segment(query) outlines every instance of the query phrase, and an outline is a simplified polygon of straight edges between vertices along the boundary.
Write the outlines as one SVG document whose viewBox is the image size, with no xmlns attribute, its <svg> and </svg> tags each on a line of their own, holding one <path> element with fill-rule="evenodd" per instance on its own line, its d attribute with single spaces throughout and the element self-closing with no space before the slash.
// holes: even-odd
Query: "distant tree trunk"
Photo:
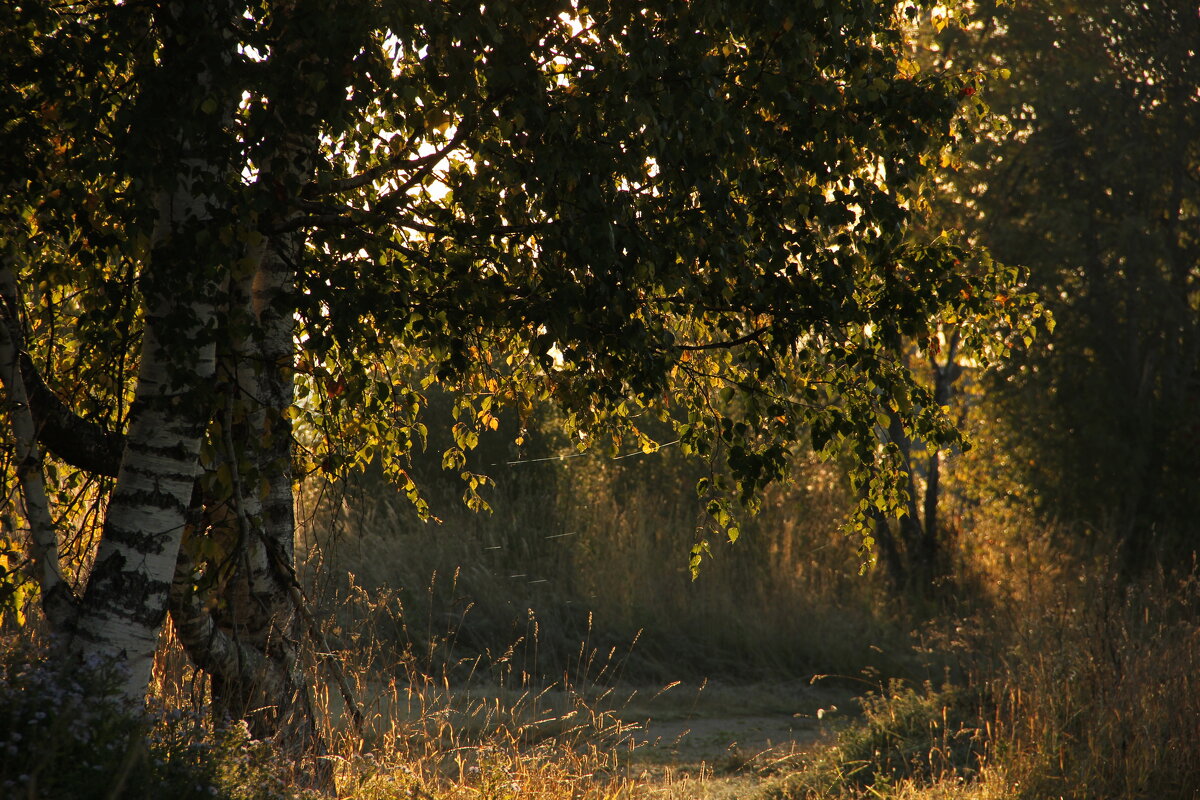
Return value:
<svg viewBox="0 0 1200 800">
<path fill-rule="evenodd" d="M 949 573 L 945 536 L 939 520 L 939 508 L 941 496 L 941 452 L 936 450 L 929 455 L 925 464 L 925 484 L 923 493 L 919 493 L 913 455 L 913 445 L 898 414 L 893 411 L 889 414 L 888 437 L 899 449 L 906 478 L 907 500 L 904 513 L 897 522 L 898 534 L 894 533 L 888 520 L 881 514 L 873 513 L 875 533 L 891 583 L 897 592 L 916 592 L 929 596 L 938 595 Z M 960 336 L 955 332 L 948 341 L 945 364 L 940 363 L 932 352 L 928 359 L 934 386 L 933 399 L 940 406 L 948 405 L 952 397 L 954 385 L 962 373 L 962 367 L 957 361 Z"/>
<path fill-rule="evenodd" d="M 912 458 L 912 443 L 898 414 L 892 411 L 889 421 L 888 436 L 900 451 L 906 484 L 906 503 L 903 514 L 898 519 L 899 538 L 892 536 L 889 526 L 883 541 L 888 542 L 885 546 L 896 551 L 894 565 L 890 571 L 897 591 L 909 591 L 916 589 L 924 592 L 930 580 L 930 553 L 925 537 L 917 499 L 917 489 Z M 881 517 L 879 522 L 886 527 L 889 522 Z"/>
<path fill-rule="evenodd" d="M 926 482 L 923 506 L 922 559 L 928 572 L 928 579 L 934 583 L 944 580 L 949 572 L 946 536 L 940 527 L 939 508 L 941 497 L 941 450 L 934 450 L 928 457 L 926 469 Z M 940 407 L 948 407 L 952 397 L 954 387 L 964 368 L 956 361 L 961 338 L 956 330 L 947 343 L 945 364 L 938 363 L 936 354 L 929 353 L 929 364 L 934 383 L 934 401 Z"/>
<path fill-rule="evenodd" d="M 903 590 L 908 584 L 908 573 L 900 547 L 885 515 L 876 508 L 872 508 L 869 513 L 874 525 L 874 537 L 881 552 L 888 579 L 897 591 Z"/>
</svg>

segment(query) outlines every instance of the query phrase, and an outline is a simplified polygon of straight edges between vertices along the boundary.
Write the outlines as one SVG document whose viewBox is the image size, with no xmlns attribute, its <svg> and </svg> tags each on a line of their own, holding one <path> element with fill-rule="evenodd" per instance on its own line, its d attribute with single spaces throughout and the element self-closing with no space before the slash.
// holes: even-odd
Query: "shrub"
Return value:
<svg viewBox="0 0 1200 800">
<path fill-rule="evenodd" d="M 174 710 L 151 717 L 141 707 L 133 707 L 118 696 L 119 669 L 102 663 L 81 663 L 49 645 L 34 643 L 23 633 L 0 642 L 0 796 L 38 798 L 42 800 L 106 800 L 110 798 L 268 800 L 290 797 L 284 779 L 275 773 L 268 745 L 251 741 L 244 728 L 235 727 L 212 734 L 198 718 Z"/>
</svg>

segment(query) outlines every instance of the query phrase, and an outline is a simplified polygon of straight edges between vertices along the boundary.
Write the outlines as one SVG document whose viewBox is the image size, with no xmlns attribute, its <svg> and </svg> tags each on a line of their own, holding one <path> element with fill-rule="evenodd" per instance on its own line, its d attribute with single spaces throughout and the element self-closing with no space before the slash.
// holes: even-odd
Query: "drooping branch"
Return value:
<svg viewBox="0 0 1200 800">
<path fill-rule="evenodd" d="M 460 122 L 455 133 L 445 146 L 412 162 L 416 169 L 409 177 L 394 190 L 378 199 L 374 205 L 375 209 L 379 211 L 386 211 L 400 206 L 404 200 L 408 198 L 408 192 L 430 174 L 435 166 L 439 163 L 454 149 L 458 146 L 473 128 L 472 124 L 465 122 Z"/>
</svg>

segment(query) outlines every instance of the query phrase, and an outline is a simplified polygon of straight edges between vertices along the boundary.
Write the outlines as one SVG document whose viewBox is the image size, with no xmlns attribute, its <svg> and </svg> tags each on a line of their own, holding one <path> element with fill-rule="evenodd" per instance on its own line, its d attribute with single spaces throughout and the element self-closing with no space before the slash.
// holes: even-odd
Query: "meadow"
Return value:
<svg viewBox="0 0 1200 800">
<path fill-rule="evenodd" d="M 313 613 L 324 622 L 329 655 L 307 646 L 304 658 L 341 798 L 379 798 L 753 798 L 760 800 L 859 798 L 1187 798 L 1200 786 L 1199 587 L 1192 565 L 1122 578 L 1101 554 L 1066 549 L 1052 532 L 1009 510 L 952 503 L 957 535 L 951 590 L 934 599 L 896 592 L 878 568 L 859 575 L 860 555 L 838 528 L 847 500 L 834 465 L 799 461 L 794 487 L 772 491 L 737 543 L 716 545 L 694 581 L 686 561 L 696 522 L 692 467 L 669 451 L 615 460 L 594 456 L 508 464 L 485 444 L 477 457 L 498 460 L 492 513 L 476 514 L 453 502 L 458 486 L 430 475 L 439 521 L 424 522 L 376 476 L 348 485 L 306 486 L 305 585 Z M 104 701 L 104 677 L 38 661 L 35 623 L 6 638 L 0 726 L 0 784 L 27 787 L 21 797 L 311 797 L 283 756 L 242 729 L 212 729 L 205 678 L 191 668 L 168 628 L 157 656 L 154 713 L 146 720 Z"/>
</svg>

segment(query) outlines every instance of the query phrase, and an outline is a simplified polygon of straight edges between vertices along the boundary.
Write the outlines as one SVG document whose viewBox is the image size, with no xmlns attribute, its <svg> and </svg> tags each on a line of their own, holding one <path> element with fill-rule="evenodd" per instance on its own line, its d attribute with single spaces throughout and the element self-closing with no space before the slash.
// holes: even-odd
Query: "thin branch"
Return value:
<svg viewBox="0 0 1200 800">
<path fill-rule="evenodd" d="M 444 147 L 422 156 L 411 159 L 397 158 L 388 160 L 357 175 L 346 178 L 333 180 L 325 187 L 320 187 L 314 183 L 309 185 L 308 190 L 314 194 L 321 195 L 357 189 L 370 184 L 390 173 L 404 171 L 409 169 L 416 170 L 396 191 L 384 196 L 384 200 L 395 193 L 404 193 L 419 181 L 465 138 L 468 126 L 464 125 L 456 130 L 455 134 Z"/>
<path fill-rule="evenodd" d="M 759 339 L 761 335 L 769 330 L 771 326 L 763 326 L 743 336 L 730 340 L 718 342 L 713 342 L 700 345 L 675 345 L 676 349 L 687 351 L 698 351 L 728 348 L 736 346 Z"/>
<path fill-rule="evenodd" d="M 394 249 L 406 250 L 394 242 L 364 229 L 361 224 L 347 216 L 353 214 L 366 218 L 367 222 L 388 223 L 395 227 L 427 234 L 453 238 L 457 234 L 450 229 L 408 220 L 404 221 L 395 220 L 384 214 L 344 205 L 332 206 L 314 204 L 314 209 L 327 210 L 331 209 L 336 213 L 314 213 L 292 218 L 271 229 L 270 233 L 274 235 L 289 233 L 304 228 L 337 228 L 349 230 L 366 239 Z M 466 236 L 463 231 L 457 232 L 461 238 L 474 238 L 511 235 L 528 235 L 541 229 L 546 223 L 532 223 L 523 225 L 504 225 L 469 232 Z M 335 212 L 343 209 L 346 213 Z"/>
</svg>

